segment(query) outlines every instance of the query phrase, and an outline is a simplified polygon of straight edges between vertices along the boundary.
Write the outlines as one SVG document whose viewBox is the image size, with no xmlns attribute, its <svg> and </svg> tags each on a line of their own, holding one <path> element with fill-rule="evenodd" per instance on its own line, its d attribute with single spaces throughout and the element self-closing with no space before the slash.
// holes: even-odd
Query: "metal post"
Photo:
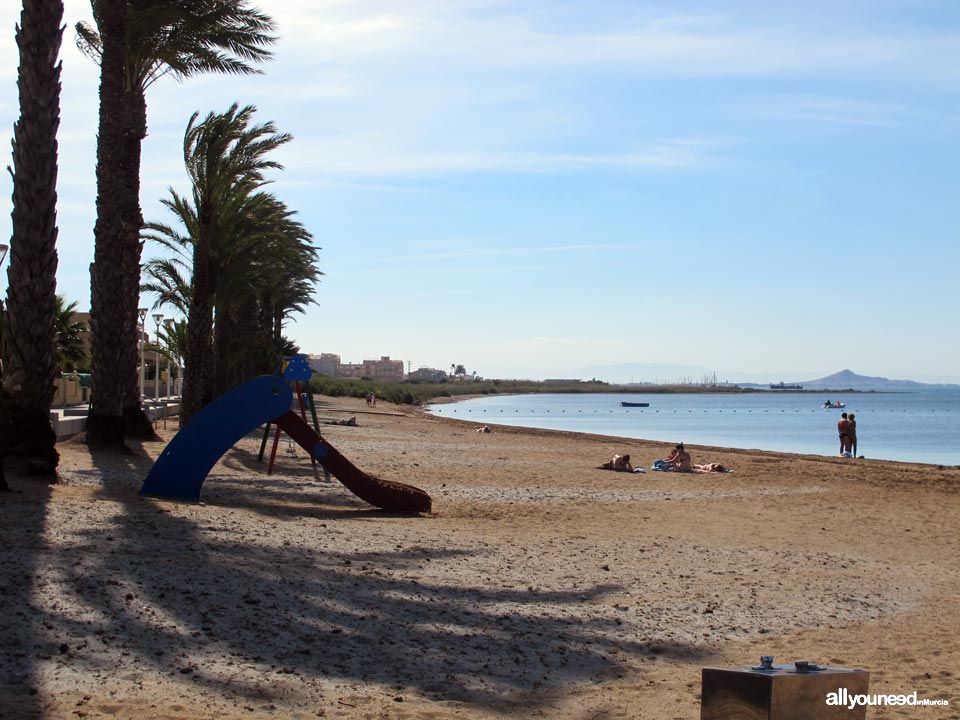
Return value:
<svg viewBox="0 0 960 720">
<path fill-rule="evenodd" d="M 140 400 L 142 404 L 144 399 L 145 369 L 145 359 L 144 355 L 145 343 L 143 335 L 145 331 L 145 321 L 148 310 L 147 308 L 138 308 L 139 319 L 138 330 L 138 345 L 140 352 L 140 367 L 139 380 Z"/>
<path fill-rule="evenodd" d="M 166 389 L 166 396 L 169 400 L 171 396 L 171 378 L 172 374 L 171 369 L 170 357 L 168 356 L 167 378 Z M 170 351 L 170 337 L 175 321 L 173 318 L 168 318 L 163 321 L 168 333 L 167 339 L 168 349 Z M 171 356 L 174 353 L 170 352 Z"/>
<path fill-rule="evenodd" d="M 157 343 L 155 356 L 156 360 L 155 375 L 155 399 L 159 402 L 160 370 L 160 353 L 159 349 L 160 341 L 159 329 L 164 316 L 158 312 L 152 315 L 156 325 L 156 333 Z"/>
</svg>

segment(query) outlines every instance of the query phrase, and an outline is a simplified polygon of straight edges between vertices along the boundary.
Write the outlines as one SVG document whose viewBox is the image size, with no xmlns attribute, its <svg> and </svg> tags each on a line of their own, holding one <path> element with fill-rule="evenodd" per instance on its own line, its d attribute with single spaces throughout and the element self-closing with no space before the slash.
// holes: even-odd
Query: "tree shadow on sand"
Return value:
<svg viewBox="0 0 960 720">
<path fill-rule="evenodd" d="M 0 603 L 6 617 L 3 651 L 0 655 L 0 717 L 39 717 L 42 713 L 39 705 L 40 665 L 63 652 L 63 643 L 50 624 L 49 612 L 38 598 L 42 595 L 42 586 L 49 581 L 48 566 L 52 556 L 46 535 L 53 530 L 48 510 L 52 491 L 50 484 L 16 472 L 9 472 L 7 476 L 12 491 L 0 495 Z M 97 451 L 93 453 L 98 469 L 89 474 L 97 480 L 108 470 L 111 477 L 139 478 L 145 475 L 152 463 L 142 444 L 136 443 L 126 452 Z M 86 443 L 82 434 L 66 442 Z M 113 489 L 123 492 L 130 482 L 123 482 Z M 4 713 L 6 703 L 11 706 L 12 716 Z M 73 475 L 70 471 L 58 470 L 60 475 Z"/>
<path fill-rule="evenodd" d="M 379 521 L 405 523 L 415 528 L 406 536 L 429 538 L 430 519 L 387 516 L 348 496 L 344 504 L 303 505 L 301 497 L 291 504 L 280 485 L 253 493 L 223 489 L 216 494 L 216 506 L 261 513 L 265 527 L 245 536 L 232 512 L 207 513 L 203 507 L 138 498 L 130 490 L 106 527 L 86 527 L 76 542 L 49 559 L 71 601 L 70 608 L 36 607 L 42 628 L 38 642 L 51 653 L 58 637 L 69 646 L 68 659 L 81 672 L 117 663 L 116 653 L 128 653 L 158 674 L 178 673 L 198 686 L 236 699 L 267 700 L 283 692 L 273 680 L 280 675 L 309 683 L 321 679 L 409 688 L 434 699 L 503 708 L 529 702 L 539 690 L 599 679 L 617 678 L 627 671 L 622 655 L 647 656 L 652 652 L 693 658 L 702 651 L 690 645 L 627 639 L 619 620 L 582 613 L 578 610 L 621 588 L 605 584 L 577 591 L 498 587 L 483 583 L 446 582 L 444 572 L 422 573 L 425 564 L 484 563 L 484 550 L 472 548 L 431 548 L 405 541 L 387 549 L 368 542 Z M 294 544 L 284 539 L 282 521 L 312 523 L 317 526 L 310 539 L 299 533 Z M 328 533 L 341 535 L 349 550 L 328 551 L 321 544 Z M 119 500 L 124 491 L 111 490 L 104 499 Z"/>
<path fill-rule="evenodd" d="M 5 631 L 3 637 L 3 651 L 0 656 L 0 717 L 5 717 L 2 706 L 8 704 L 24 717 L 39 716 L 37 690 L 39 683 L 38 660 L 56 653 L 58 649 L 49 639 L 38 643 L 36 639 L 43 635 L 44 612 L 35 601 L 35 583 L 40 574 L 43 553 L 47 506 L 51 495 L 51 487 L 45 482 L 18 476 L 8 472 L 7 479 L 11 490 L 0 494 L 0 604 L 5 616 Z"/>
</svg>

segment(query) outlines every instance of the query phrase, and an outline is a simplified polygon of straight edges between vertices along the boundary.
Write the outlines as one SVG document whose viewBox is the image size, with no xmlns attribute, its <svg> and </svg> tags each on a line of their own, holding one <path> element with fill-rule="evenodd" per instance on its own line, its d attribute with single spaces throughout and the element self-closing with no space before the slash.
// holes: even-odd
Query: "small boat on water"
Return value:
<svg viewBox="0 0 960 720">
<path fill-rule="evenodd" d="M 649 407 L 650 403 L 638 402 L 633 402 L 621 401 L 621 407 Z"/>
<path fill-rule="evenodd" d="M 828 402 L 822 405 L 823 409 L 837 409 L 845 407 L 845 403 L 839 402 L 834 403 Z"/>
</svg>

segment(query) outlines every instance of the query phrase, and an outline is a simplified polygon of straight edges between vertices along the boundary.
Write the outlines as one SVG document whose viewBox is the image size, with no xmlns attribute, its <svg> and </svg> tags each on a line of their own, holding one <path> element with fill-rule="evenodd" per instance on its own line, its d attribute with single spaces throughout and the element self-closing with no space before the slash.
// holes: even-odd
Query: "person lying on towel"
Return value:
<svg viewBox="0 0 960 720">
<path fill-rule="evenodd" d="M 600 466 L 600 469 L 606 469 L 627 472 L 632 472 L 633 468 L 630 461 L 630 455 L 623 455 L 617 454 L 613 456 L 612 460 Z"/>
</svg>

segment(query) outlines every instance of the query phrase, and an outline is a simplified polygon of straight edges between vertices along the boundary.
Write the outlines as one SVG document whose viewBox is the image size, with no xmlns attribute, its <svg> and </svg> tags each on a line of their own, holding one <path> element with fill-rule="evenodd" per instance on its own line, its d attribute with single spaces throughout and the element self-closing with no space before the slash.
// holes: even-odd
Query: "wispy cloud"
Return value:
<svg viewBox="0 0 960 720">
<path fill-rule="evenodd" d="M 768 76 L 792 73 L 826 75 L 871 73 L 955 81 L 960 78 L 960 71 L 943 60 L 956 56 L 960 41 L 957 34 L 931 28 L 914 29 L 879 25 L 865 30 L 860 24 L 870 19 L 869 13 L 848 17 L 846 24 L 826 25 L 817 20 L 817 13 L 788 13 L 756 19 L 746 6 L 738 14 L 736 4 L 709 13 L 677 14 L 670 3 L 646 4 L 640 7 L 598 2 L 578 11 L 535 2 L 412 0 L 400 4 L 386 0 L 368 0 L 364 2 L 287 2 L 273 9 L 285 38 L 292 44 L 311 47 L 310 62 L 354 66 L 394 59 L 406 64 L 441 61 L 444 67 L 564 71 L 611 66 L 639 73 L 654 71 L 671 76 Z"/>
<path fill-rule="evenodd" d="M 881 102 L 850 97 L 804 94 L 778 94 L 753 98 L 740 105 L 741 109 L 760 117 L 833 127 L 862 128 L 888 128 L 901 126 L 917 118 L 917 111 L 902 104 Z"/>
<path fill-rule="evenodd" d="M 282 154 L 285 166 L 294 173 L 305 172 L 316 178 L 334 175 L 376 176 L 381 175 L 431 175 L 472 172 L 519 173 L 548 173 L 603 169 L 639 170 L 646 169 L 681 169 L 704 165 L 710 161 L 710 150 L 717 143 L 694 139 L 662 141 L 643 148 L 609 152 L 530 151 L 478 147 L 443 150 L 418 138 L 392 140 L 382 133 L 336 138 L 312 138 L 301 141 Z M 470 137 L 462 139 L 464 145 L 470 146 Z"/>
<path fill-rule="evenodd" d="M 462 247 L 465 243 L 461 240 L 451 240 L 451 246 L 458 249 L 412 253 L 377 257 L 378 261 L 391 264 L 402 263 L 417 263 L 501 257 L 518 257 L 534 255 L 547 255 L 565 253 L 599 252 L 605 250 L 618 250 L 630 247 L 627 243 L 591 243 L 526 247 L 487 247 L 477 244 L 481 241 L 471 240 L 469 247 Z M 360 263 L 363 261 L 357 260 L 349 264 Z"/>
</svg>

